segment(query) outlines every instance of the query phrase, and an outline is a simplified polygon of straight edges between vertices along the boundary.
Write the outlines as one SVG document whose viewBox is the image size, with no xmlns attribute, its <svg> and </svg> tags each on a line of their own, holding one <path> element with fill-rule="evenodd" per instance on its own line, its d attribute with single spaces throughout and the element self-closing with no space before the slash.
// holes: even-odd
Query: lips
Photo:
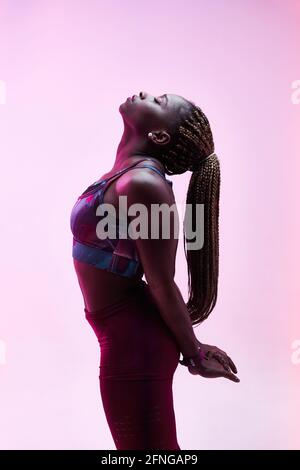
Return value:
<svg viewBox="0 0 300 470">
<path fill-rule="evenodd" d="M 137 95 L 133 94 L 135 95 L 131 95 L 133 96 L 127 98 L 127 101 L 131 101 L 131 102 L 135 101 L 135 100 L 137 97 Z"/>
</svg>

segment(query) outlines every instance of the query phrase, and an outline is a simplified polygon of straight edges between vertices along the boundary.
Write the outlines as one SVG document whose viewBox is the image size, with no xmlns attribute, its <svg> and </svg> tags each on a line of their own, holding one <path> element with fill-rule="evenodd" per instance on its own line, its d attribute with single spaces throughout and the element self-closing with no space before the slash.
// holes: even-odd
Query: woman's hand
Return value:
<svg viewBox="0 0 300 470">
<path fill-rule="evenodd" d="M 229 366 L 221 364 L 219 360 L 212 357 L 207 358 L 203 358 L 199 360 L 195 366 L 188 365 L 188 369 L 191 374 L 196 375 L 200 375 L 206 378 L 214 378 L 223 377 L 235 382 L 240 382 L 240 379 L 230 370 Z"/>
<path fill-rule="evenodd" d="M 231 369 L 233 373 L 237 374 L 237 369 L 234 363 L 230 357 L 228 356 L 226 352 L 215 346 L 209 345 L 202 343 L 201 344 L 198 339 L 198 344 L 201 350 L 204 354 L 207 359 L 211 358 L 212 359 L 216 359 L 220 364 L 224 366 L 225 369 L 230 371 L 230 369 Z"/>
<path fill-rule="evenodd" d="M 199 357 L 193 358 L 193 363 L 192 365 L 188 359 L 181 360 L 180 363 L 187 366 L 190 373 L 194 375 L 200 375 L 207 378 L 211 378 L 224 377 L 235 382 L 240 382 L 239 378 L 235 374 L 237 373 L 237 369 L 231 358 L 226 354 L 226 352 L 214 346 L 203 344 L 198 341 L 199 349 L 201 349 L 201 353 L 199 350 Z"/>
</svg>

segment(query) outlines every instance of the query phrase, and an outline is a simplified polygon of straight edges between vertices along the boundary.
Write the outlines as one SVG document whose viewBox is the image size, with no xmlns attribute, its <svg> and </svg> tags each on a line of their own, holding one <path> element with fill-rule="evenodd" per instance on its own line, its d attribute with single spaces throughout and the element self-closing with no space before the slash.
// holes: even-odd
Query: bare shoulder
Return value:
<svg viewBox="0 0 300 470">
<path fill-rule="evenodd" d="M 143 171 L 132 171 L 130 170 L 119 178 L 116 185 L 116 190 L 119 195 L 127 196 L 128 200 L 128 203 L 133 203 L 137 202 L 146 204 L 157 203 L 163 203 L 174 204 L 175 200 L 173 191 L 171 187 L 164 178 L 155 172 L 147 168 L 143 168 Z"/>
</svg>

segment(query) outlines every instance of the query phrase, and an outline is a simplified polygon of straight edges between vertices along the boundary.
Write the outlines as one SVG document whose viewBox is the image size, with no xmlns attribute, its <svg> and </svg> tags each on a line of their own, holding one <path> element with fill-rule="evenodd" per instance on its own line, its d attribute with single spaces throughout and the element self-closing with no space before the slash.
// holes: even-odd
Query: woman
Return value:
<svg viewBox="0 0 300 470">
<path fill-rule="evenodd" d="M 120 104 L 119 110 L 124 122 L 124 129 L 113 168 L 85 190 L 76 202 L 71 215 L 71 227 L 73 234 L 73 261 L 84 301 L 86 318 L 97 336 L 100 346 L 100 392 L 107 421 L 117 450 L 164 449 L 173 450 L 180 449 L 177 439 L 172 390 L 173 376 L 179 362 L 187 367 L 191 374 L 207 377 L 224 377 L 238 383 L 236 366 L 229 356 L 217 347 L 204 344 L 197 340 L 192 327 L 206 319 L 214 307 L 217 297 L 218 267 L 218 224 L 220 175 L 218 158 L 214 153 L 214 144 L 209 122 L 199 107 L 181 96 L 170 94 L 155 97 L 143 91 Z M 175 259 L 178 241 L 176 229 L 178 220 L 176 210 L 169 213 L 170 236 L 162 237 L 161 230 L 163 222 L 155 223 L 151 213 L 152 204 L 166 204 L 170 207 L 175 204 L 172 182 L 164 175 L 181 174 L 187 171 L 192 171 L 186 202 L 194 209 L 196 203 L 204 205 L 204 245 L 199 249 L 187 248 L 188 237 L 185 223 L 184 245 L 188 266 L 189 299 L 186 305 L 174 280 L 175 270 Z M 147 215 L 139 225 L 148 226 L 148 236 L 133 237 L 135 217 L 120 203 L 126 199 L 128 209 L 142 203 Z M 106 218 L 106 226 L 117 231 L 105 239 L 104 217 L 112 206 L 122 216 Z M 153 230 L 158 228 L 159 236 L 151 236 Z M 196 215 L 192 211 L 192 221 L 194 225 Z M 147 282 L 141 279 L 144 273 Z"/>
</svg>

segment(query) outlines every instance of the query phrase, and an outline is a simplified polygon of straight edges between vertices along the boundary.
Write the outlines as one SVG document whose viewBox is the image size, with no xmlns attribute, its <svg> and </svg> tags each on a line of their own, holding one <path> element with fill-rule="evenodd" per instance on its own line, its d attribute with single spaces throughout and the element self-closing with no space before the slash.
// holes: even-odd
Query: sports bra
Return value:
<svg viewBox="0 0 300 470">
<path fill-rule="evenodd" d="M 130 169 L 134 168 L 138 164 L 144 162 L 141 160 L 127 167 L 104 179 L 101 178 L 89 186 L 78 198 L 71 211 L 70 224 L 73 236 L 72 253 L 72 257 L 82 262 L 90 264 L 98 268 L 123 276 L 133 278 L 140 280 L 144 273 L 143 268 L 139 259 L 135 244 L 135 240 L 129 238 L 123 239 L 119 239 L 119 224 L 117 220 L 116 225 L 116 239 L 109 238 L 101 239 L 97 236 L 96 227 L 101 218 L 96 212 L 98 206 L 103 203 L 104 193 L 111 182 Z M 136 168 L 149 168 L 161 175 L 171 187 L 173 183 L 156 167 L 148 163 L 144 163 Z M 155 161 L 150 158 L 146 159 Z"/>
</svg>

